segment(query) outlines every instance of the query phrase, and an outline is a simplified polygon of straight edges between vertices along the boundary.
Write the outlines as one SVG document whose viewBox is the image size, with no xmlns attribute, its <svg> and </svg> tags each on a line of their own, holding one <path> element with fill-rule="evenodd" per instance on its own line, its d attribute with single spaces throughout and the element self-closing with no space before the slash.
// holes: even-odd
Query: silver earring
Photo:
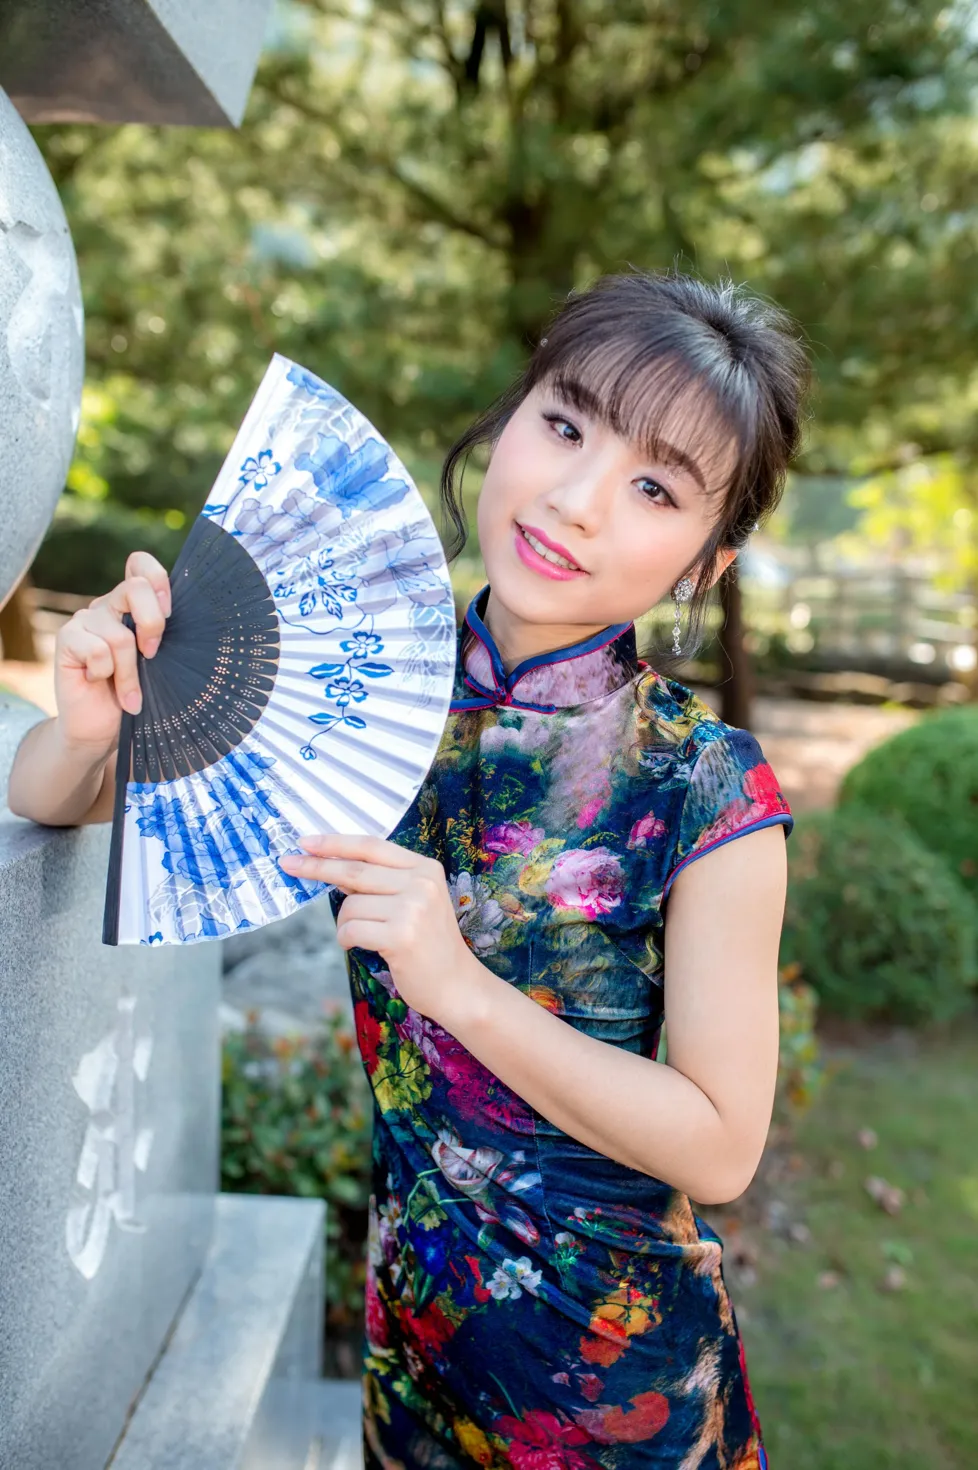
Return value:
<svg viewBox="0 0 978 1470">
<path fill-rule="evenodd" d="M 678 658 L 682 653 L 682 648 L 680 642 L 681 614 L 682 606 L 691 600 L 695 590 L 694 585 L 689 578 L 685 577 L 677 582 L 672 590 L 675 604 L 675 620 L 673 632 L 673 655 Z"/>
</svg>

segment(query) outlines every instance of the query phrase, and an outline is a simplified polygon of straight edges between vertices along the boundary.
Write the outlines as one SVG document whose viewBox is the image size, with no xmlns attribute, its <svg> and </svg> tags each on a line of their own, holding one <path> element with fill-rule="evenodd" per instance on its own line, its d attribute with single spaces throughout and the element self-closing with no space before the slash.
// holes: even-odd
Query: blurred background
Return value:
<svg viewBox="0 0 978 1470">
<path fill-rule="evenodd" d="M 143 546 L 171 565 L 273 351 L 283 352 L 337 385 L 396 446 L 434 509 L 441 456 L 457 434 L 508 383 L 564 294 L 606 270 L 671 266 L 747 282 L 795 314 L 811 345 L 818 383 L 805 447 L 779 510 L 716 600 L 706 644 L 681 672 L 728 720 L 755 729 L 797 813 L 782 972 L 782 1078 L 769 1147 L 757 1179 L 741 1202 L 709 1213 L 727 1242 L 728 1271 L 772 1462 L 796 1470 L 978 1466 L 978 1226 L 976 956 L 978 845 L 978 21 L 974 5 L 921 0 L 822 0 L 791 5 L 702 0 L 279 0 L 241 131 L 59 125 L 32 129 L 60 191 L 76 244 L 87 313 L 87 378 L 75 459 L 52 527 L 25 582 L 0 614 L 0 682 L 49 705 L 51 645 L 60 620 L 121 578 L 127 552 Z M 294 926 L 292 964 L 282 964 L 283 929 L 226 945 L 225 1188 L 325 1194 L 331 1200 L 329 1346 L 335 1371 L 355 1372 L 369 1119 L 343 997 L 342 967 L 327 932 Z M 460 606 L 482 583 L 475 536 L 453 569 Z"/>
</svg>

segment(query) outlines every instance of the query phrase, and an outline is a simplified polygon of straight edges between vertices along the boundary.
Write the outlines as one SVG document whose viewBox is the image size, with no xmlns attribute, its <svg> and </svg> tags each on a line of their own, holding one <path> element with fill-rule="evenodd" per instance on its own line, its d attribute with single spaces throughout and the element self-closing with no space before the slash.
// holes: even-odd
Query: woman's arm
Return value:
<svg viewBox="0 0 978 1470">
<path fill-rule="evenodd" d="M 666 926 L 665 999 L 668 1052 L 665 1066 L 580 1033 L 475 962 L 484 976 L 443 1024 L 486 1066 L 549 1121 L 597 1151 L 677 1187 L 704 1204 L 725 1202 L 742 1194 L 756 1171 L 770 1123 L 776 1078 L 779 1036 L 777 962 L 786 878 L 785 839 L 780 828 L 768 828 L 730 842 L 690 864 L 677 878 L 670 896 Z"/>
<path fill-rule="evenodd" d="M 349 894 L 338 915 L 339 943 L 382 952 L 404 1000 L 439 1023 L 512 1090 L 562 1131 L 609 1157 L 679 1188 L 703 1204 L 725 1202 L 744 1192 L 756 1169 L 768 1130 L 774 1098 L 779 1038 L 777 963 L 786 884 L 785 837 L 780 827 L 749 833 L 691 862 L 677 877 L 670 896 L 666 929 L 665 998 L 669 1055 L 665 1066 L 583 1034 L 487 969 L 462 942 L 440 866 L 391 844 L 364 838 L 314 838 L 306 844 L 318 857 L 282 859 L 287 871 L 333 883 Z"/>
<path fill-rule="evenodd" d="M 13 813 L 45 825 L 64 826 L 111 820 L 117 747 L 123 709 L 136 714 L 142 705 L 137 665 L 137 647 L 146 658 L 156 655 L 172 605 L 167 571 L 149 553 L 135 552 L 127 559 L 125 581 L 68 620 L 58 632 L 54 660 L 55 688 L 58 716 L 29 730 L 17 750 L 8 782 L 7 804 Z M 123 624 L 127 614 L 135 623 L 135 633 Z"/>
<path fill-rule="evenodd" d="M 72 744 L 65 736 L 62 724 L 58 719 L 48 719 L 31 728 L 23 738 L 16 753 L 9 780 L 8 805 L 13 814 L 50 826 L 72 826 L 111 820 L 114 800 L 115 749 L 105 750 L 96 745 Z"/>
</svg>

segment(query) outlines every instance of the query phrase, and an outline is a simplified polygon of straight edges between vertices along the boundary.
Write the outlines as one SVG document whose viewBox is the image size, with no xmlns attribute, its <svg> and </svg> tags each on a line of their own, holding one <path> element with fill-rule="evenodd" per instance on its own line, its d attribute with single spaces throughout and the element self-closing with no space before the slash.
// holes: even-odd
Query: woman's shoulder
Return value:
<svg viewBox="0 0 978 1470">
<path fill-rule="evenodd" d="M 754 737 L 747 732 L 725 723 L 711 706 L 689 686 L 652 670 L 648 670 L 637 680 L 636 699 L 640 722 L 649 744 L 671 751 L 680 759 L 692 764 L 713 742 L 743 737 L 754 742 Z"/>
<path fill-rule="evenodd" d="M 648 671 L 638 683 L 637 700 L 639 725 L 638 766 L 642 774 L 683 790 L 686 797 L 685 821 L 708 826 L 715 821 L 729 821 L 735 813 L 747 823 L 770 819 L 790 822 L 788 803 L 754 733 L 726 723 L 694 690 L 676 680 Z"/>
</svg>

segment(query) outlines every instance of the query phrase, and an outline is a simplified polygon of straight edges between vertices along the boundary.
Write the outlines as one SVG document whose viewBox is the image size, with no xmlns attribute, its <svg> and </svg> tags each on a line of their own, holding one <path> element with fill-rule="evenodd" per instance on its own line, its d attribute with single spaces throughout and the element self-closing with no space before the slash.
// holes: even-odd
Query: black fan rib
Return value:
<svg viewBox="0 0 978 1470">
<path fill-rule="evenodd" d="M 194 524 L 171 578 L 172 608 L 159 649 L 153 659 L 138 658 L 144 709 L 133 719 L 133 755 L 131 780 L 165 783 L 207 768 L 237 746 L 256 725 L 273 691 L 280 653 L 279 623 L 273 597 L 259 568 L 237 539 L 204 516 Z"/>
<path fill-rule="evenodd" d="M 237 539 L 205 516 L 195 521 L 170 579 L 172 607 L 158 651 L 152 659 L 136 657 L 144 704 L 139 714 L 122 718 L 116 780 L 116 796 L 102 941 L 116 945 L 118 933 L 125 789 L 128 781 L 164 783 L 208 768 L 238 746 L 254 727 L 266 707 L 274 688 L 280 654 L 279 622 L 274 600 L 260 569 Z"/>
</svg>

